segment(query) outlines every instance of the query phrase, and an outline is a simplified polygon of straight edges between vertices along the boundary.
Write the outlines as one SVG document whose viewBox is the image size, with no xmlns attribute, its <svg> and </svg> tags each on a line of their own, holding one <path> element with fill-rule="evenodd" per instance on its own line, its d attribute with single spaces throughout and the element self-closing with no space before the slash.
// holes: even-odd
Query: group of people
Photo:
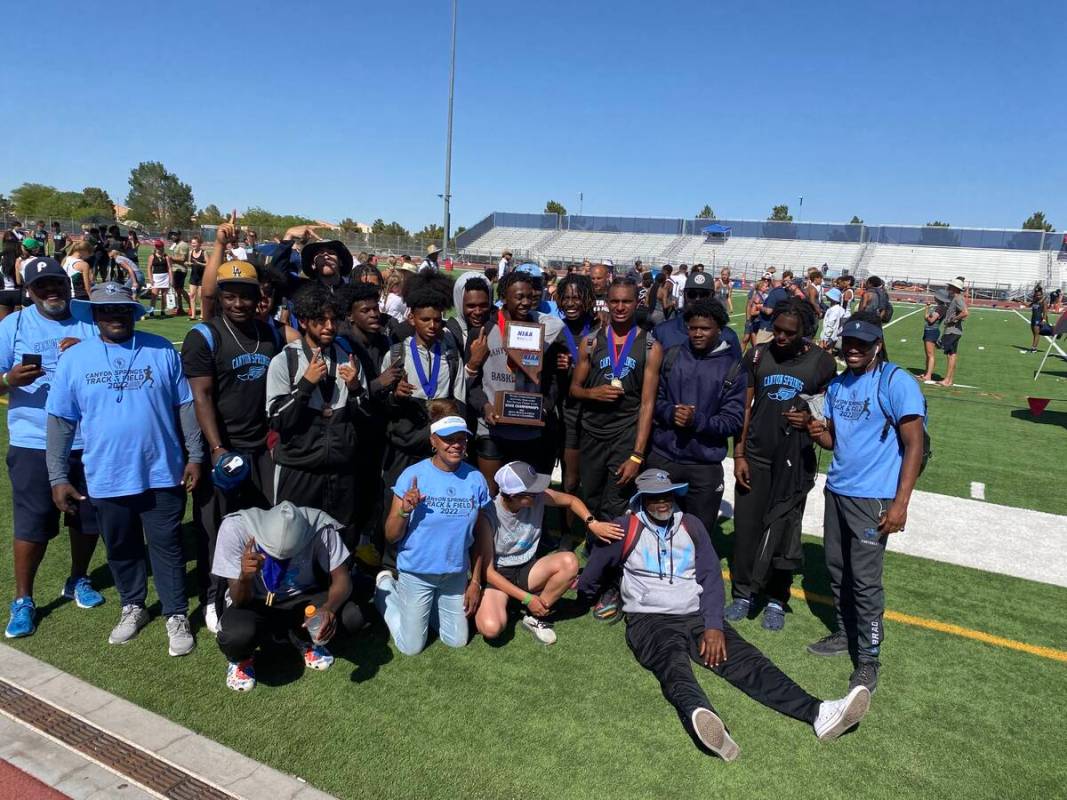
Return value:
<svg viewBox="0 0 1067 800">
<path fill-rule="evenodd" d="M 146 563 L 150 562 L 173 657 L 193 650 L 181 523 L 187 501 L 193 503 L 201 606 L 226 662 L 226 684 L 239 692 L 254 688 L 256 655 L 280 640 L 293 644 L 309 669 L 328 669 L 333 637 L 356 634 L 379 614 L 400 653 L 415 656 L 434 633 L 446 647 L 465 647 L 473 629 L 488 640 L 500 636 L 512 618 L 539 643 L 556 643 L 555 618 L 588 612 L 604 623 L 626 618 L 626 639 L 638 662 L 654 674 L 696 742 L 729 761 L 739 750 L 691 671 L 690 659 L 709 668 L 761 703 L 811 725 L 820 739 L 834 739 L 863 718 L 878 680 L 883 618 L 882 561 L 888 536 L 906 526 L 908 503 L 923 462 L 925 408 L 917 382 L 886 360 L 881 317 L 859 309 L 841 326 L 842 372 L 815 339 L 817 316 L 808 297 L 769 292 L 760 310 L 762 335 L 744 352 L 729 324 L 729 274 L 687 273 L 675 312 L 661 322 L 641 299 L 643 276 L 617 275 L 602 263 L 566 273 L 549 292 L 543 272 L 527 265 L 451 278 L 438 269 L 434 248 L 415 270 L 395 266 L 384 274 L 371 259 L 304 231 L 248 253 L 233 223 L 224 223 L 203 267 L 201 321 L 189 330 L 180 349 L 135 324 L 149 312 L 130 287 L 111 281 L 92 282 L 80 297 L 64 267 L 48 255 L 20 262 L 26 306 L 0 322 L 0 392 L 8 395 L 16 586 L 6 636 L 30 636 L 37 626 L 34 577 L 62 515 L 71 533 L 71 570 L 62 592 L 84 609 L 103 603 L 86 572 L 99 534 L 122 606 L 108 642 L 126 644 L 148 623 Z M 825 550 L 837 615 L 837 629 L 808 649 L 820 656 L 852 655 L 853 667 L 845 697 L 820 701 L 799 687 L 732 627 L 760 614 L 764 629 L 784 628 L 792 579 L 800 566 L 800 519 L 816 470 L 816 447 L 832 451 L 826 491 Z M 731 442 L 736 485 L 731 600 L 726 602 L 719 557 L 713 544 Z M 385 311 L 397 281 L 403 318 Z M 548 507 L 557 509 L 559 534 L 545 524 Z M 563 485 L 552 489 L 550 475 L 558 462 Z"/>
</svg>

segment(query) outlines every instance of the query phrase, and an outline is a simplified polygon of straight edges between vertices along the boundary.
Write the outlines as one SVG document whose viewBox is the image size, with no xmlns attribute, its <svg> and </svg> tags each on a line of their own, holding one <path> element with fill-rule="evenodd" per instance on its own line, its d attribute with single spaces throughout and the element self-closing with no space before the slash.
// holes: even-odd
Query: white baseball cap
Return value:
<svg viewBox="0 0 1067 800">
<path fill-rule="evenodd" d="M 537 473 L 535 469 L 527 463 L 519 461 L 512 461 L 500 468 L 495 474 L 494 478 L 502 494 L 513 495 L 525 493 L 538 494 L 543 493 L 548 487 L 551 481 L 551 475 Z"/>
</svg>

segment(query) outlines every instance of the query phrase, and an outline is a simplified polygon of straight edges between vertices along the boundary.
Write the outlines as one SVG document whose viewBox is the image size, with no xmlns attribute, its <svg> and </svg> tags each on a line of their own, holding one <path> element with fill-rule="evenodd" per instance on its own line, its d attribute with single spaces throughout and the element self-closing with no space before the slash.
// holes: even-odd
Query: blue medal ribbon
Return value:
<svg viewBox="0 0 1067 800">
<path fill-rule="evenodd" d="M 579 356 L 579 348 L 574 336 L 564 320 L 563 330 L 572 359 L 576 364 Z M 580 338 L 585 339 L 590 332 L 591 326 L 590 321 L 587 319 L 584 325 Z"/>
<path fill-rule="evenodd" d="M 621 379 L 626 360 L 636 338 L 638 328 L 635 326 L 628 333 L 620 354 L 615 347 L 615 335 L 613 330 L 610 331 L 611 340 L 610 345 L 607 349 L 612 369 L 613 378 L 617 379 Z"/>
<path fill-rule="evenodd" d="M 441 364 L 441 344 L 438 340 L 434 345 L 430 376 L 427 378 L 419 355 L 415 337 L 410 339 L 410 348 L 418 379 L 427 399 L 433 399 L 437 387 Z"/>
</svg>

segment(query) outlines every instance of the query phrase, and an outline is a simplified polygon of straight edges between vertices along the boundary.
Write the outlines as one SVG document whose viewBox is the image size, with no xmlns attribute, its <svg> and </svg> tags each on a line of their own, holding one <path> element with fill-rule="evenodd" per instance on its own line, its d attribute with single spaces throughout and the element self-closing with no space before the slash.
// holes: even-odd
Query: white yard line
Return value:
<svg viewBox="0 0 1067 800">
<path fill-rule="evenodd" d="M 1067 560 L 1062 556 L 1067 548 L 1067 517 L 1026 509 L 1003 506 L 983 501 L 917 491 L 912 496 L 905 531 L 889 536 L 889 550 L 939 561 L 1059 586 L 1067 587 Z M 802 527 L 804 534 L 822 537 L 823 528 L 825 475 L 818 475 L 815 487 L 808 497 Z M 725 476 L 724 511 L 733 504 L 734 497 L 733 461 L 725 458 L 723 465 Z M 1025 546 L 1021 546 L 1012 531 L 1027 531 Z"/>
<path fill-rule="evenodd" d="M 898 322 L 911 316 L 922 311 L 926 306 L 920 306 L 912 311 L 900 317 L 898 317 L 883 325 L 883 329 L 890 327 Z"/>
</svg>

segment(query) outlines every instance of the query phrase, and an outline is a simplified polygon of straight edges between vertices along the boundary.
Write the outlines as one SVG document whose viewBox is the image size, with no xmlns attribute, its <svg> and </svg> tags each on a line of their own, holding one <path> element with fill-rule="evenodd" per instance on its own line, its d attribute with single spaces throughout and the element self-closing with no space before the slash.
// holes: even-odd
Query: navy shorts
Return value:
<svg viewBox="0 0 1067 800">
<path fill-rule="evenodd" d="M 937 342 L 940 337 L 940 328 L 924 328 L 923 339 L 924 342 Z"/>
<path fill-rule="evenodd" d="M 14 536 L 17 540 L 40 543 L 46 543 L 58 535 L 60 512 L 53 503 L 44 450 L 10 446 L 7 455 L 7 464 L 13 492 L 13 510 Z M 66 527 L 79 529 L 82 533 L 96 535 L 99 531 L 95 513 L 88 500 L 80 502 L 77 514 L 63 514 Z M 71 451 L 69 477 L 72 485 L 83 495 L 87 495 L 85 480 L 80 451 Z"/>
<path fill-rule="evenodd" d="M 946 355 L 956 354 L 958 350 L 958 346 L 961 336 L 958 334 L 946 334 L 941 337 L 940 344 L 941 348 Z"/>
</svg>

